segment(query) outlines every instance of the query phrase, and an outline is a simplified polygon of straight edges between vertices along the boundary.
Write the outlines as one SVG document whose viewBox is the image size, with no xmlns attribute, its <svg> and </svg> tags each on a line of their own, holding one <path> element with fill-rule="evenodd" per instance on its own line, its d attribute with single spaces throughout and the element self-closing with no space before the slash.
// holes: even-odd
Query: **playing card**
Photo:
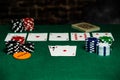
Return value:
<svg viewBox="0 0 120 80">
<path fill-rule="evenodd" d="M 72 28 L 82 31 L 89 32 L 96 31 L 100 30 L 100 27 L 97 26 L 89 23 L 83 22 L 80 23 L 72 24 Z"/>
<path fill-rule="evenodd" d="M 51 54 L 51 56 L 76 56 L 76 46 L 62 45 L 57 45 L 55 46 L 48 46 L 49 48 L 49 50 Z"/>
<path fill-rule="evenodd" d="M 85 41 L 86 38 L 91 36 L 90 35 L 89 33 L 71 33 L 71 41 Z"/>
<path fill-rule="evenodd" d="M 49 37 L 49 41 L 68 41 L 69 39 L 69 34 L 67 33 L 50 33 Z"/>
<path fill-rule="evenodd" d="M 27 41 L 46 41 L 47 39 L 47 33 L 29 33 L 28 36 Z"/>
<path fill-rule="evenodd" d="M 27 33 L 8 33 L 4 41 L 7 41 L 12 40 L 10 39 L 14 36 L 21 36 L 25 38 L 26 38 Z"/>
<path fill-rule="evenodd" d="M 113 38 L 113 42 L 114 40 L 114 39 L 112 35 L 112 33 L 108 32 L 96 32 L 91 34 L 93 35 L 91 36 L 98 38 L 104 36 L 108 36 Z"/>
</svg>

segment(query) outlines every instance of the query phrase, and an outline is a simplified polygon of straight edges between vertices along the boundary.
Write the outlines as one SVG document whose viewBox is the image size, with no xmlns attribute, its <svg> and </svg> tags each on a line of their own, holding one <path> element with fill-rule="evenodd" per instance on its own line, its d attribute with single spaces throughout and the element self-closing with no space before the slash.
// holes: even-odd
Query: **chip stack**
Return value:
<svg viewBox="0 0 120 80">
<path fill-rule="evenodd" d="M 34 52 L 34 43 L 30 42 L 28 42 L 26 43 L 22 45 L 21 44 L 20 51 L 25 51 L 30 53 Z"/>
<path fill-rule="evenodd" d="M 101 56 L 109 56 L 110 54 L 110 45 L 107 43 L 99 43 L 97 47 L 97 54 Z"/>
<path fill-rule="evenodd" d="M 99 43 L 99 39 L 98 39 L 94 37 L 90 37 L 86 38 L 85 42 L 86 40 L 85 48 L 87 52 L 92 53 L 96 53 L 97 51 L 97 44 Z"/>
<path fill-rule="evenodd" d="M 16 53 L 14 52 L 19 52 L 20 44 L 19 42 L 15 41 L 7 41 L 6 43 L 6 47 L 5 51 L 8 55 L 11 54 Z"/>
<path fill-rule="evenodd" d="M 100 42 L 105 43 L 107 43 L 111 46 L 113 42 L 113 38 L 108 36 L 101 36 L 103 37 L 99 37 Z"/>
<path fill-rule="evenodd" d="M 31 53 L 34 52 L 34 43 L 30 42 L 29 42 L 22 44 L 19 42 L 15 40 L 16 41 L 9 40 L 11 41 L 7 41 L 5 45 L 6 46 L 5 51 L 7 54 L 14 54 L 14 53 L 22 51 L 23 52 L 27 52 Z"/>
<path fill-rule="evenodd" d="M 23 22 L 22 19 L 15 19 L 11 21 L 12 23 L 12 31 L 15 32 L 23 32 L 24 30 Z"/>
<path fill-rule="evenodd" d="M 17 41 L 21 44 L 24 44 L 25 42 L 25 38 L 21 36 L 13 36 L 11 40 L 13 41 Z"/>
<path fill-rule="evenodd" d="M 26 31 L 32 31 L 34 28 L 34 19 L 32 18 L 23 18 L 22 21 L 23 19 L 23 23 L 25 30 Z"/>
</svg>

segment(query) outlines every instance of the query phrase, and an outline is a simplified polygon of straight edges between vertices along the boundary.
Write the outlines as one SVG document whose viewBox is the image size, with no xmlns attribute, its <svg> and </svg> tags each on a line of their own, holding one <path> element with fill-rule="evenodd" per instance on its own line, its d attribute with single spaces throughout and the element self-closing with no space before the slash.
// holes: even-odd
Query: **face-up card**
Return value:
<svg viewBox="0 0 120 80">
<path fill-rule="evenodd" d="M 8 33 L 5 39 L 5 41 L 7 41 L 11 40 L 13 36 L 20 36 L 26 38 L 27 33 Z"/>
<path fill-rule="evenodd" d="M 27 41 L 46 41 L 47 39 L 47 33 L 29 33 L 28 36 Z"/>
<path fill-rule="evenodd" d="M 72 46 L 66 45 L 65 46 L 61 45 L 58 45 L 54 46 L 48 46 L 49 48 L 49 50 L 51 54 L 51 56 L 76 56 L 76 46 Z"/>
<path fill-rule="evenodd" d="M 67 33 L 50 33 L 49 37 L 49 41 L 68 41 L 69 39 L 69 34 Z"/>
<path fill-rule="evenodd" d="M 104 36 L 108 36 L 113 38 L 113 42 L 114 40 L 114 39 L 112 35 L 112 33 L 108 32 L 99 32 L 101 33 L 97 32 L 99 33 L 92 33 L 92 36 L 98 38 Z"/>
<path fill-rule="evenodd" d="M 91 36 L 90 35 L 89 33 L 71 33 L 71 41 L 85 41 L 86 38 Z"/>
</svg>

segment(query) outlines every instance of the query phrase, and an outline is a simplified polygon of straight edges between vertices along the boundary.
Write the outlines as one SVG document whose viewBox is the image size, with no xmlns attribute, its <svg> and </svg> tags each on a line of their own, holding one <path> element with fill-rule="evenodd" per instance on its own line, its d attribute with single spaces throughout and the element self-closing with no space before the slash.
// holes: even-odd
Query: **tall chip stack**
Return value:
<svg viewBox="0 0 120 80">
<path fill-rule="evenodd" d="M 99 43 L 99 39 L 98 39 L 94 37 L 88 37 L 90 38 L 86 38 L 85 42 L 86 40 L 85 48 L 87 52 L 92 53 L 96 53 L 97 51 L 97 44 Z"/>
<path fill-rule="evenodd" d="M 22 19 L 23 21 L 23 25 L 25 29 L 25 31 L 32 31 L 34 28 L 34 19 L 32 18 L 24 18 Z"/>
<path fill-rule="evenodd" d="M 28 42 L 26 43 L 22 45 L 21 44 L 20 51 L 25 51 L 30 53 L 34 52 L 34 43 Z"/>
<path fill-rule="evenodd" d="M 13 19 L 12 21 L 11 19 L 12 25 L 12 31 L 15 32 L 23 32 L 24 30 L 23 22 L 22 19 Z"/>
<path fill-rule="evenodd" d="M 109 56 L 111 52 L 111 47 L 113 43 L 114 39 L 112 37 L 106 36 L 101 36 L 103 37 L 99 37 L 100 42 L 98 46 L 98 55 L 103 56 Z"/>
</svg>

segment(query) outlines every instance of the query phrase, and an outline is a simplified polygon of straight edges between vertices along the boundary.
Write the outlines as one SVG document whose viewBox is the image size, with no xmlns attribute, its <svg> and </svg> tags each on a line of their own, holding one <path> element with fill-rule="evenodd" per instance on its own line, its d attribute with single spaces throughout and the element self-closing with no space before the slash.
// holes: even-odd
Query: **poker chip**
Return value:
<svg viewBox="0 0 120 80">
<path fill-rule="evenodd" d="M 22 19 L 15 19 L 11 21 L 12 23 L 12 31 L 15 32 L 23 32 L 24 30 L 23 23 Z"/>
<path fill-rule="evenodd" d="M 99 43 L 97 47 L 97 54 L 100 56 L 109 56 L 110 54 L 110 45 L 107 43 Z"/>
<path fill-rule="evenodd" d="M 8 54 L 14 54 L 16 52 L 21 52 L 19 51 L 25 52 L 23 51 L 27 52 L 31 52 L 30 53 L 34 52 L 34 43 L 30 42 L 29 42 L 22 44 L 19 42 L 15 40 L 13 41 L 14 40 L 9 40 L 11 41 L 7 41 L 5 44 L 6 49 L 5 47 L 5 53 Z"/>
<path fill-rule="evenodd" d="M 29 31 L 33 31 L 34 27 L 34 19 L 32 18 L 25 18 L 21 19 L 15 19 L 11 20 L 12 26 L 12 31 L 14 32 L 18 32 Z"/>
<path fill-rule="evenodd" d="M 34 43 L 30 42 L 28 42 L 26 43 L 22 45 L 21 44 L 20 51 L 23 51 L 30 52 L 30 53 L 34 52 Z"/>
<path fill-rule="evenodd" d="M 13 41 L 17 41 L 21 44 L 24 44 L 25 42 L 25 38 L 21 36 L 13 36 L 11 40 Z"/>
<path fill-rule="evenodd" d="M 7 40 L 6 45 L 5 51 L 7 55 L 12 54 L 16 52 L 19 52 L 20 43 L 16 41 L 8 41 Z"/>
<path fill-rule="evenodd" d="M 14 58 L 17 59 L 22 60 L 27 59 L 31 57 L 31 54 L 28 52 L 24 52 L 26 51 L 22 52 L 15 52 L 13 55 Z"/>
<path fill-rule="evenodd" d="M 87 52 L 92 53 L 96 53 L 97 51 L 97 44 L 99 43 L 99 39 L 98 39 L 94 37 L 89 37 L 85 39 L 86 44 L 85 42 L 85 48 Z"/>
<path fill-rule="evenodd" d="M 23 23 L 25 30 L 26 31 L 32 31 L 34 28 L 34 19 L 32 18 L 23 18 L 22 21 L 23 19 Z"/>
<path fill-rule="evenodd" d="M 103 37 L 99 37 L 100 42 L 105 43 L 109 43 L 107 44 L 112 45 L 113 41 L 113 38 L 108 36 L 101 36 Z"/>
</svg>

